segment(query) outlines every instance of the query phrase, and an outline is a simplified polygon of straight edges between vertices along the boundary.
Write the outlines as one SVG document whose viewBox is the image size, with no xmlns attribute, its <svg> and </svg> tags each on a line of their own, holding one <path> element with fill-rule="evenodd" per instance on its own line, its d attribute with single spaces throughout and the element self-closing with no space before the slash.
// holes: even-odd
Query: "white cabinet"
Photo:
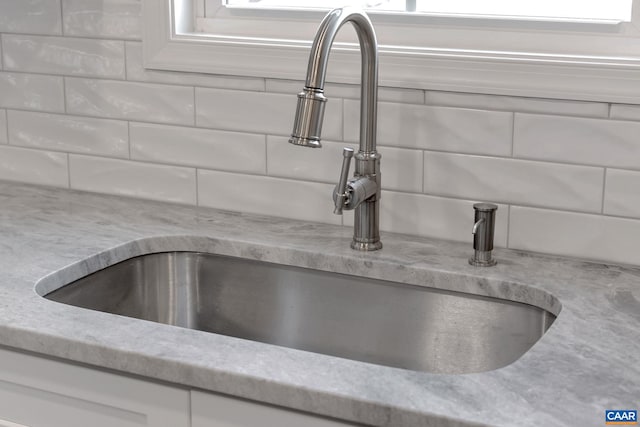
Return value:
<svg viewBox="0 0 640 427">
<path fill-rule="evenodd" d="M 289 427 L 346 427 L 355 425 L 336 420 L 332 420 L 280 408 L 242 400 L 221 395 L 196 391 L 192 391 L 192 427 L 262 427 L 266 426 Z"/>
<path fill-rule="evenodd" d="M 0 427 L 218 427 L 262 427 L 267 426 L 290 427 L 346 427 L 355 425 L 348 423 L 213 393 L 190 390 L 176 386 L 166 385 L 70 363 L 11 350 L 0 347 Z"/>
<path fill-rule="evenodd" d="M 0 348 L 0 426 L 22 425 L 26 427 L 139 427 L 189 427 L 189 390 L 168 386 L 53 360 Z"/>
</svg>

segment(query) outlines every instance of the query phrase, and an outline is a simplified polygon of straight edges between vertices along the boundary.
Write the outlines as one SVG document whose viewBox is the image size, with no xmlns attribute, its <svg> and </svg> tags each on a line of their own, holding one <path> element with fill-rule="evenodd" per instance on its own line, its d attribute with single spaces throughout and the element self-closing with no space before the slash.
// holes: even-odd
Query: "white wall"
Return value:
<svg viewBox="0 0 640 427">
<path fill-rule="evenodd" d="M 327 85 L 328 102 L 323 135 L 327 143 L 319 151 L 287 145 L 296 99 L 303 83 L 281 80 L 149 71 L 141 67 L 140 0 L 0 0 L 1 67 L 0 72 L 0 179 L 258 213 L 345 225 L 352 224 L 352 213 L 334 217 L 330 195 L 340 167 L 342 145 L 355 146 L 358 138 L 358 87 L 344 85 Z M 640 106 L 437 92 L 381 87 L 378 137 L 382 157 L 383 187 L 381 226 L 385 230 L 470 242 L 473 201 L 492 201 L 500 204 L 496 242 L 499 246 L 640 265 L 640 149 Z"/>
</svg>

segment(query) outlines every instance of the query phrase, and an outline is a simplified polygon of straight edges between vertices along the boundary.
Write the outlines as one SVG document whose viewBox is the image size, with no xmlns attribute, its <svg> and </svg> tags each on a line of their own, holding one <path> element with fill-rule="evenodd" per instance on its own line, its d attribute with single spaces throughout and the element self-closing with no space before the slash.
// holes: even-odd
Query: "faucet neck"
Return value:
<svg viewBox="0 0 640 427">
<path fill-rule="evenodd" d="M 376 35 L 372 24 L 369 18 L 363 10 L 353 7 L 345 7 L 330 12 L 321 23 L 311 49 L 305 86 L 310 89 L 323 91 L 330 49 L 338 31 L 346 22 L 350 22 L 354 25 L 359 41 L 361 53 L 361 74 L 360 145 L 359 152 L 364 153 L 376 153 L 377 107 L 378 77 L 378 56 Z"/>
</svg>

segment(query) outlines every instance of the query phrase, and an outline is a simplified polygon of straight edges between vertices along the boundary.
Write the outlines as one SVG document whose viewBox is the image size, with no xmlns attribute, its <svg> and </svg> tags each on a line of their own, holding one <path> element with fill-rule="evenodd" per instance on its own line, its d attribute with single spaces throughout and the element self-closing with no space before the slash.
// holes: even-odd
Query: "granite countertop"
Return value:
<svg viewBox="0 0 640 427">
<path fill-rule="evenodd" d="M 193 387 L 376 426 L 458 426 L 462 425 L 523 426 L 601 426 L 605 409 L 637 409 L 640 399 L 640 268 L 618 266 L 497 249 L 498 266 L 484 269 L 467 265 L 471 245 L 383 232 L 384 250 L 372 253 L 359 253 L 349 249 L 350 228 L 8 183 L 0 183 L 0 345 Z M 202 251 L 409 283 L 503 298 L 537 305 L 559 315 L 547 333 L 521 359 L 506 367 L 488 372 L 459 375 L 433 374 L 386 367 L 87 310 L 52 302 L 37 295 L 56 288 L 87 274 L 138 254 L 178 250 Z"/>
</svg>

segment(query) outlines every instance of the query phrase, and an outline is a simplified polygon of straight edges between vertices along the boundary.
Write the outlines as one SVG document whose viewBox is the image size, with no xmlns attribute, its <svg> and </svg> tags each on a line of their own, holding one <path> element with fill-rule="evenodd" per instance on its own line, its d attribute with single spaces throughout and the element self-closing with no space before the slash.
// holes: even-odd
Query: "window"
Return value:
<svg viewBox="0 0 640 427">
<path fill-rule="evenodd" d="M 592 21 L 617 23 L 631 20 L 631 0 L 590 1 L 578 0 L 485 0 L 481 1 L 473 0 L 370 0 L 351 2 L 359 5 L 373 13 L 404 12 L 411 12 L 415 14 L 421 14 L 476 17 L 502 17 L 510 19 L 522 19 L 572 21 Z M 327 10 L 343 6 L 350 3 L 346 0 L 327 0 L 323 1 L 295 0 L 223 0 L 224 6 L 251 9 L 316 9 Z"/>
<path fill-rule="evenodd" d="M 450 9 L 465 4 L 475 7 L 481 2 L 465 0 L 369 0 L 377 8 L 370 13 L 378 36 L 380 55 L 380 83 L 387 86 L 568 99 L 591 100 L 640 104 L 640 0 L 610 0 L 606 2 L 566 0 L 538 0 L 532 3 L 536 8 L 543 4 L 552 5 L 600 4 L 615 5 L 605 19 L 597 9 L 573 8 L 583 14 L 567 16 L 562 10 L 542 16 L 542 12 L 529 9 L 514 17 L 514 9 L 464 9 Z M 302 80 L 305 74 L 310 43 L 326 9 L 303 9 L 292 7 L 296 0 L 226 0 L 224 5 L 221 0 L 144 0 L 144 25 L 145 65 L 152 68 Z M 336 42 L 327 79 L 336 82 L 358 83 L 360 56 L 354 33 L 346 25 Z M 415 2 L 416 12 L 382 11 L 381 7 L 412 7 Z M 484 0 L 483 5 L 511 5 L 512 0 Z M 423 3 L 440 7 L 425 13 Z"/>
</svg>

